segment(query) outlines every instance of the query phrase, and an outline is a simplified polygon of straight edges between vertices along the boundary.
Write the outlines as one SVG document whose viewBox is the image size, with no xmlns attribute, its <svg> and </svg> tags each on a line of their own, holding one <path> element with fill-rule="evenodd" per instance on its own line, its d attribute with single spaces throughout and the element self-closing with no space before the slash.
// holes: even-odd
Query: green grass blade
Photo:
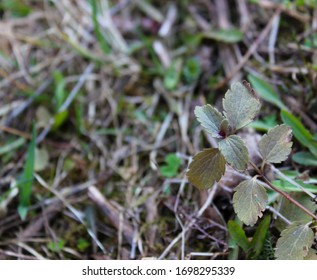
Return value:
<svg viewBox="0 0 317 280">
<path fill-rule="evenodd" d="M 54 97 L 55 105 L 56 105 L 55 110 L 57 113 L 60 108 L 65 100 L 67 96 L 65 90 L 66 83 L 63 75 L 60 71 L 54 71 L 53 75 L 54 79 L 55 86 Z"/>
<path fill-rule="evenodd" d="M 302 192 L 302 190 L 285 180 L 279 179 L 281 180 L 276 180 L 272 181 L 272 184 L 279 189 L 286 192 Z M 295 180 L 295 182 L 302 186 L 302 187 L 308 191 L 313 193 L 317 193 L 317 186 L 313 184 L 304 183 L 304 182 L 299 180 Z"/>
<path fill-rule="evenodd" d="M 248 75 L 248 79 L 257 93 L 261 96 L 261 98 L 270 103 L 277 106 L 278 107 L 282 110 L 284 110 L 288 111 L 288 109 L 284 104 L 277 93 L 274 90 L 269 84 L 259 78 L 252 75 Z"/>
<path fill-rule="evenodd" d="M 8 143 L 3 146 L 0 147 L 0 155 L 6 154 L 7 153 L 13 150 L 17 149 L 22 146 L 25 142 L 25 139 L 23 138 L 19 138 L 16 140 Z"/>
<path fill-rule="evenodd" d="M 230 220 L 228 223 L 228 229 L 230 237 L 234 242 L 242 248 L 245 253 L 248 252 L 248 251 L 250 247 L 250 242 L 249 242 L 243 229 L 236 221 Z"/>
<path fill-rule="evenodd" d="M 317 157 L 316 157 L 312 154 L 309 152 L 299 152 L 294 154 L 293 154 L 292 158 L 295 162 L 305 166 L 313 166 L 317 167 Z"/>
<path fill-rule="evenodd" d="M 27 155 L 22 175 L 18 181 L 19 195 L 19 200 L 18 212 L 22 220 L 24 220 L 27 214 L 28 208 L 30 204 L 30 199 L 32 191 L 32 187 L 34 178 L 33 176 L 34 170 L 35 155 L 36 139 L 36 133 L 35 124 L 33 124 L 32 133 L 32 139 L 28 146 Z"/>
<path fill-rule="evenodd" d="M 255 259 L 261 254 L 264 244 L 267 232 L 269 228 L 271 218 L 267 214 L 258 226 L 254 235 L 251 242 L 250 247 L 251 245 L 251 250 L 253 251 L 252 258 Z"/>
<path fill-rule="evenodd" d="M 303 145 L 308 148 L 313 155 L 317 156 L 317 142 L 313 139 L 313 135 L 306 129 L 299 119 L 290 113 L 286 111 L 282 110 L 281 113 L 281 117 L 284 123 L 292 128 L 293 133 L 296 139 Z"/>
<path fill-rule="evenodd" d="M 100 30 L 98 21 L 97 17 L 98 9 L 97 4 L 97 0 L 90 0 L 90 2 L 92 9 L 92 18 L 94 26 L 94 29 L 97 41 L 98 41 L 103 51 L 106 55 L 109 54 L 110 54 L 111 50 L 108 44 L 102 34 Z"/>
</svg>

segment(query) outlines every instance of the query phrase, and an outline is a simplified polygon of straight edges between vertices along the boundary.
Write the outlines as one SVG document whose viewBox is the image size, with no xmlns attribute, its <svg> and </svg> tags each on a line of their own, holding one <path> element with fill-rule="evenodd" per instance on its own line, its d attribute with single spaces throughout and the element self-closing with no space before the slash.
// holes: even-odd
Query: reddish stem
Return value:
<svg viewBox="0 0 317 280">
<path fill-rule="evenodd" d="M 315 215 L 311 212 L 305 207 L 301 204 L 295 200 L 288 194 L 277 188 L 269 181 L 261 171 L 254 163 L 250 161 L 250 163 L 255 170 L 262 178 L 265 183 L 272 189 L 283 196 L 284 197 L 299 208 L 310 216 L 316 221 L 317 221 L 317 216 Z"/>
</svg>

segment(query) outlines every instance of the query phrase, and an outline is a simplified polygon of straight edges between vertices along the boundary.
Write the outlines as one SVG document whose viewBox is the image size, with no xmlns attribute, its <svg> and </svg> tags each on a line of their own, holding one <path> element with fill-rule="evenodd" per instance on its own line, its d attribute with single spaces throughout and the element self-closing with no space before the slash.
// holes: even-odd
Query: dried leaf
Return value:
<svg viewBox="0 0 317 280">
<path fill-rule="evenodd" d="M 35 151 L 34 172 L 35 170 L 36 172 L 44 170 L 48 165 L 49 161 L 49 154 L 46 148 L 36 148 Z"/>
<path fill-rule="evenodd" d="M 257 222 L 258 217 L 262 217 L 263 213 L 262 213 L 265 209 L 268 202 L 268 197 L 265 188 L 257 182 L 256 177 L 251 178 L 253 179 L 246 180 L 241 182 L 235 189 L 235 193 L 233 197 L 233 203 L 234 209 L 238 217 L 244 224 L 252 226 Z"/>
<path fill-rule="evenodd" d="M 291 141 L 292 133 L 291 129 L 287 126 L 283 124 L 283 125 L 276 126 L 263 136 L 259 143 L 259 149 L 264 161 L 267 161 L 273 163 L 279 163 L 283 161 L 287 158 L 291 151 L 292 143 Z"/>
<path fill-rule="evenodd" d="M 312 244 L 314 240 L 314 234 L 312 230 L 308 225 L 304 225 L 299 222 L 294 222 L 293 224 L 289 225 L 286 229 L 281 232 L 281 236 L 277 242 L 275 256 L 278 260 L 303 260 L 307 255 Z"/>
<path fill-rule="evenodd" d="M 211 188 L 215 182 L 220 180 L 222 176 L 225 172 L 225 160 L 219 150 L 215 148 L 208 148 L 210 149 L 205 149 L 194 156 L 192 161 L 189 167 L 189 171 L 187 172 L 188 180 L 195 186 L 201 190 Z"/>
<path fill-rule="evenodd" d="M 247 167 L 249 160 L 249 154 L 247 149 L 243 141 L 239 136 L 235 135 L 231 135 L 218 143 L 219 148 L 226 160 L 226 162 L 236 169 L 240 171 L 244 171 Z"/>
<path fill-rule="evenodd" d="M 224 119 L 224 118 L 220 112 L 215 108 L 208 104 L 204 106 L 196 106 L 195 110 L 195 114 L 197 118 L 197 119 L 201 124 L 205 131 L 209 133 L 214 137 L 219 138 L 223 138 L 221 137 L 223 136 L 219 135 L 220 129 L 221 124 Z"/>
<path fill-rule="evenodd" d="M 40 105 L 36 111 L 36 116 L 37 122 L 36 120 L 37 127 L 47 127 L 49 124 L 50 120 L 52 117 L 52 116 L 46 107 Z"/>
<path fill-rule="evenodd" d="M 252 91 L 241 83 L 237 82 L 232 85 L 225 95 L 225 97 L 223 100 L 223 107 L 225 111 L 225 115 L 229 122 L 230 127 L 234 130 L 240 129 L 250 123 L 255 117 L 258 113 L 261 105 L 259 100 L 255 95 L 253 91 Z"/>
</svg>

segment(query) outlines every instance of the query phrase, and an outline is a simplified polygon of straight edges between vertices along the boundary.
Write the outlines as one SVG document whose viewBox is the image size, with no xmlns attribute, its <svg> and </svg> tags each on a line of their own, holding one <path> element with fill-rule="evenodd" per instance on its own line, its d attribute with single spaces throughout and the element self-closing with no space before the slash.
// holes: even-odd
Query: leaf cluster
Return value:
<svg viewBox="0 0 317 280">
<path fill-rule="evenodd" d="M 194 156 L 187 173 L 189 182 L 201 190 L 210 188 L 221 179 L 225 172 L 226 164 L 240 172 L 245 172 L 250 164 L 257 170 L 259 174 L 241 182 L 234 190 L 233 201 L 233 207 L 238 217 L 245 225 L 254 226 L 262 216 L 268 204 L 267 184 L 259 180 L 266 164 L 280 163 L 286 160 L 291 152 L 292 144 L 292 129 L 285 124 L 277 125 L 268 131 L 261 139 L 258 144 L 262 162 L 260 170 L 250 162 L 249 153 L 246 145 L 241 137 L 235 134 L 239 130 L 252 122 L 259 112 L 261 105 L 259 99 L 250 85 L 246 82 L 241 83 L 237 82 L 232 85 L 225 95 L 223 102 L 224 112 L 220 112 L 209 104 L 195 107 L 195 115 L 205 131 L 217 140 L 219 147 L 205 149 Z M 283 231 L 277 245 L 275 256 L 279 259 L 303 259 L 308 253 L 309 249 L 313 242 L 313 232 L 306 220 L 305 226 L 300 222 L 293 223 Z M 243 235 L 237 225 L 229 223 L 229 232 L 238 245 L 247 253 L 257 257 L 261 252 L 259 248 L 255 250 Z M 261 241 L 263 245 L 264 240 L 262 235 Z M 258 229 L 262 227 L 260 222 Z M 292 247 L 288 245 L 291 241 Z"/>
<path fill-rule="evenodd" d="M 244 142 L 239 136 L 234 134 L 237 130 L 242 128 L 251 122 L 259 112 L 260 108 L 260 101 L 255 95 L 253 91 L 242 83 L 235 83 L 227 92 L 223 101 L 223 106 L 224 110 L 223 114 L 215 108 L 208 104 L 204 106 L 196 106 L 195 111 L 196 117 L 206 132 L 218 140 L 218 148 L 206 149 L 194 156 L 193 161 L 189 167 L 188 176 L 189 181 L 199 189 L 207 189 L 213 186 L 215 182 L 220 180 L 225 171 L 225 167 L 226 163 L 230 165 L 237 170 L 242 171 L 246 170 L 249 160 L 249 155 L 248 150 Z"/>
</svg>

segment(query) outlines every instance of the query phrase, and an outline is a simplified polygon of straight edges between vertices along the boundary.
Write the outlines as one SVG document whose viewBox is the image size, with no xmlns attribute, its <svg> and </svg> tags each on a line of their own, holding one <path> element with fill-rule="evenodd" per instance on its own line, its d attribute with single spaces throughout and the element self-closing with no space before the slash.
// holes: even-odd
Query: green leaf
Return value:
<svg viewBox="0 0 317 280">
<path fill-rule="evenodd" d="M 264 244 L 266 237 L 267 231 L 268 231 L 271 219 L 269 215 L 266 215 L 259 225 L 258 225 L 255 233 L 252 239 L 250 246 L 251 247 L 253 252 L 255 252 L 252 254 L 252 258 L 256 258 L 261 254 Z"/>
<path fill-rule="evenodd" d="M 92 9 L 92 19 L 94 27 L 94 30 L 96 37 L 97 40 L 100 45 L 101 48 L 105 55 L 110 54 L 111 52 L 110 46 L 108 44 L 101 30 L 100 29 L 98 19 L 98 5 L 97 0 L 90 0 L 90 2 Z"/>
<path fill-rule="evenodd" d="M 243 38 L 243 32 L 236 28 L 231 28 L 229 29 L 222 29 L 209 31 L 204 33 L 203 36 L 204 38 L 213 39 L 217 41 L 223 42 L 226 43 L 236 43 L 242 40 Z"/>
<path fill-rule="evenodd" d="M 63 241 L 62 239 L 56 242 L 54 241 L 50 241 L 47 246 L 49 250 L 51 250 L 53 252 L 58 252 L 62 250 L 65 246 L 66 243 L 64 239 Z"/>
<path fill-rule="evenodd" d="M 292 155 L 293 162 L 294 161 L 299 164 L 306 166 L 317 166 L 317 157 L 316 157 L 312 154 L 309 152 L 299 152 Z"/>
<path fill-rule="evenodd" d="M 238 217 L 241 221 L 247 225 L 253 226 L 257 221 L 258 217 L 262 217 L 263 213 L 262 213 L 265 209 L 268 201 L 268 197 L 265 188 L 257 182 L 256 177 L 254 177 L 251 179 L 242 181 L 235 189 L 235 193 L 233 197 L 233 203 L 234 209 Z"/>
<path fill-rule="evenodd" d="M 201 106 L 196 106 L 195 111 L 194 110 L 197 119 L 201 124 L 207 133 L 209 133 L 214 137 L 218 138 L 222 138 L 222 137 L 219 133 L 221 124 L 224 119 L 224 118 L 220 112 L 215 108 L 208 104 L 207 105 Z"/>
<path fill-rule="evenodd" d="M 250 123 L 255 117 L 258 113 L 261 106 L 260 102 L 252 90 L 249 89 L 244 85 L 238 82 L 232 85 L 225 95 L 225 97 L 223 100 L 223 107 L 225 111 L 225 116 L 227 117 L 230 126 L 234 131 L 243 127 Z"/>
<path fill-rule="evenodd" d="M 228 229 L 230 237 L 234 240 L 236 244 L 237 244 L 242 248 L 245 253 L 248 252 L 248 251 L 250 247 L 250 243 L 246 236 L 245 232 L 241 226 L 237 223 L 234 221 L 230 220 L 228 223 Z"/>
<path fill-rule="evenodd" d="M 165 177 L 171 178 L 176 176 L 178 172 L 178 170 L 181 164 L 181 159 L 174 154 L 169 154 L 165 157 L 165 161 L 167 164 L 161 167 L 160 168 L 160 173 Z"/>
<path fill-rule="evenodd" d="M 291 151 L 292 143 L 291 141 L 292 133 L 291 129 L 285 125 L 279 125 L 268 131 L 268 133 L 264 135 L 261 139 L 259 143 L 259 149 L 264 161 L 272 163 L 279 163 L 286 160 Z"/>
<path fill-rule="evenodd" d="M 58 71 L 55 71 L 53 74 L 55 86 L 54 99 L 56 107 L 55 110 L 57 113 L 60 108 L 65 100 L 67 96 L 66 92 L 65 91 L 65 87 L 66 85 L 65 80 L 62 73 Z"/>
<path fill-rule="evenodd" d="M 86 250 L 84 249 L 87 249 L 90 245 L 89 241 L 88 241 L 84 238 L 80 237 L 77 242 L 77 247 L 81 252 L 82 250 L 82 252 Z"/>
<path fill-rule="evenodd" d="M 26 217 L 28 212 L 28 207 L 21 204 L 19 204 L 17 210 L 17 211 L 19 215 L 22 220 L 25 220 Z"/>
<path fill-rule="evenodd" d="M 278 260 L 303 260 L 307 255 L 312 244 L 314 240 L 314 234 L 312 230 L 308 225 L 304 225 L 298 222 L 294 222 L 293 224 L 289 225 L 286 229 L 281 232 L 281 236 L 278 240 L 276 245 L 276 249 L 275 256 Z"/>
<path fill-rule="evenodd" d="M 229 164 L 236 169 L 240 171 L 244 171 L 247 167 L 249 160 L 249 156 L 248 151 L 243 141 L 239 136 L 235 135 L 230 135 L 230 136 L 218 142 L 219 149 L 223 155 L 227 163 Z"/>
<path fill-rule="evenodd" d="M 192 57 L 194 58 L 189 58 L 186 62 L 183 71 L 183 76 L 187 83 L 192 83 L 192 82 L 197 80 L 201 72 L 201 67 L 200 62 L 198 58 Z"/>
<path fill-rule="evenodd" d="M 270 115 L 265 117 L 264 116 L 263 120 L 256 120 L 248 124 L 248 127 L 251 127 L 257 130 L 264 131 L 266 132 L 267 131 L 271 129 L 277 125 L 276 119 L 276 115 Z"/>
<path fill-rule="evenodd" d="M 260 97 L 266 101 L 275 105 L 281 109 L 281 110 L 285 110 L 288 111 L 288 109 L 284 104 L 277 93 L 274 90 L 268 83 L 262 80 L 257 77 L 252 75 L 248 75 L 248 79 L 257 93 L 258 93 Z"/>
<path fill-rule="evenodd" d="M 182 68 L 182 61 L 179 59 L 172 63 L 165 73 L 164 78 L 164 85 L 166 89 L 171 90 L 175 89 L 177 86 L 179 82 Z"/>
<path fill-rule="evenodd" d="M 284 191 L 289 192 L 302 192 L 302 190 L 285 180 L 281 179 L 282 180 L 276 180 L 272 181 L 272 184 L 278 188 Z M 317 189 L 316 185 L 305 183 L 302 181 L 293 179 L 293 180 L 307 190 L 313 193 L 317 193 Z"/>
<path fill-rule="evenodd" d="M 54 123 L 52 129 L 52 130 L 56 130 L 61 126 L 62 126 L 67 119 L 68 115 L 68 111 L 67 110 L 59 112 L 54 115 Z"/>
<path fill-rule="evenodd" d="M 300 222 L 303 224 L 305 224 L 311 221 L 311 217 L 306 213 L 300 209 L 295 205 L 288 200 L 282 197 L 278 207 L 278 210 L 282 216 L 283 216 L 290 221 L 295 221 Z M 308 195 L 304 193 L 290 193 L 291 197 L 303 206 L 310 211 L 314 213 L 317 209 L 317 205 L 312 202 L 310 197 Z M 280 231 L 284 229 L 287 225 L 283 220 L 278 217 L 277 216 L 276 225 L 276 226 Z"/>
<path fill-rule="evenodd" d="M 187 172 L 188 180 L 196 187 L 201 190 L 211 188 L 215 182 L 220 180 L 222 176 L 225 172 L 225 160 L 223 156 L 218 149 L 214 148 L 209 148 L 202 151 L 196 154 L 193 158 L 193 160 L 189 166 L 189 171 Z"/>
<path fill-rule="evenodd" d="M 2 155 L 9 152 L 19 148 L 20 147 L 25 143 L 25 139 L 23 138 L 19 138 L 13 141 L 9 141 L 4 145 L 0 147 L 0 155 Z"/>
<path fill-rule="evenodd" d="M 313 155 L 317 156 L 317 142 L 313 140 L 313 135 L 307 130 L 301 122 L 300 120 L 290 113 L 286 111 L 282 111 L 281 113 L 281 117 L 284 123 L 292 128 L 293 133 L 295 137 L 299 142 L 310 150 Z"/>
<path fill-rule="evenodd" d="M 34 178 L 33 176 L 34 170 L 35 155 L 36 139 L 36 133 L 35 124 L 33 124 L 32 135 L 32 139 L 30 143 L 29 144 L 26 156 L 26 161 L 24 165 L 24 169 L 22 175 L 19 179 L 18 181 L 19 195 L 19 202 L 18 211 L 20 216 L 22 220 L 24 220 L 27 214 L 28 209 L 27 211 L 29 204 L 30 206 L 30 199 L 32 191 L 32 187 Z"/>
<path fill-rule="evenodd" d="M 29 13 L 33 12 L 32 11 L 31 7 L 26 5 L 25 2 L 27 1 L 19 0 L 4 0 L 0 1 L 0 9 L 6 10 L 11 12 L 13 16 L 22 17 L 26 17 Z"/>
</svg>

